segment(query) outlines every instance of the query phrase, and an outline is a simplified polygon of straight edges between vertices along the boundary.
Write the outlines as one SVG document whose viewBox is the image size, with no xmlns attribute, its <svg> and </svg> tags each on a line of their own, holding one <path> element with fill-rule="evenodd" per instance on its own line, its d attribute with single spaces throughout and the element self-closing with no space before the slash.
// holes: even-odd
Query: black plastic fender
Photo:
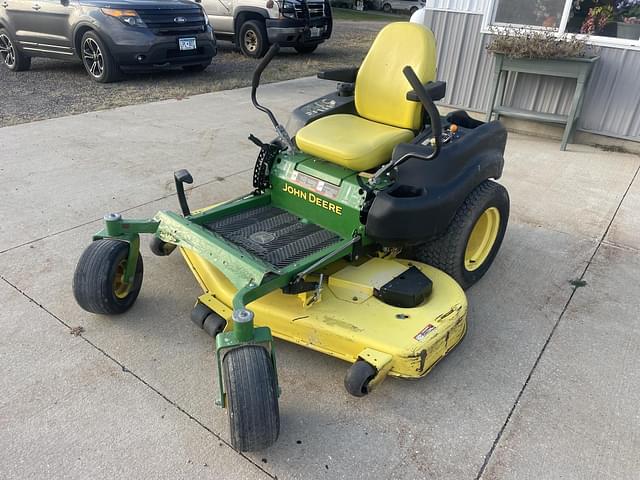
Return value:
<svg viewBox="0 0 640 480">
<path fill-rule="evenodd" d="M 420 243 L 444 232 L 461 204 L 473 189 L 489 178 L 498 179 L 502 174 L 507 133 L 500 122 L 495 121 L 470 129 L 460 128 L 457 138 L 443 145 L 440 155 L 432 161 L 410 159 L 398 167 L 396 181 L 388 189 L 378 192 L 372 203 L 366 219 L 366 234 L 383 245 L 408 245 Z M 414 151 L 429 152 L 431 147 L 418 144 L 400 144 L 394 150 L 393 159 Z"/>
</svg>

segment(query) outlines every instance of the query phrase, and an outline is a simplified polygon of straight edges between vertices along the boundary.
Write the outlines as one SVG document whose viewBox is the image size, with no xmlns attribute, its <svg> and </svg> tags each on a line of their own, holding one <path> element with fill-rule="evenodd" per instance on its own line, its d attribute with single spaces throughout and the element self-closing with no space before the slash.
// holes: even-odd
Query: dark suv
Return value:
<svg viewBox="0 0 640 480">
<path fill-rule="evenodd" d="M 80 58 L 91 78 L 104 83 L 116 80 L 121 71 L 127 71 L 179 66 L 186 70 L 201 71 L 207 67 L 216 53 L 216 44 L 208 18 L 199 4 L 189 0 L 117 0 L 113 1 L 93 0 L 0 0 L 0 57 L 9 69 L 15 71 L 25 70 L 30 67 L 31 57 L 45 57 L 61 59 Z"/>
</svg>

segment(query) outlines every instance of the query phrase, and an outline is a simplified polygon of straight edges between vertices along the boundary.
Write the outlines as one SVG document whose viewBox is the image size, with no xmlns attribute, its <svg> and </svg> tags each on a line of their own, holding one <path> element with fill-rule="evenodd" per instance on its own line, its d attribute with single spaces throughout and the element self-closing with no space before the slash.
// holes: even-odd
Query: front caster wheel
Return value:
<svg viewBox="0 0 640 480">
<path fill-rule="evenodd" d="M 158 256 L 167 256 L 171 254 L 175 250 L 176 246 L 175 244 L 167 243 L 154 236 L 151 240 L 150 245 L 150 249 L 152 253 Z"/>
<path fill-rule="evenodd" d="M 347 391 L 352 395 L 358 397 L 362 397 L 366 395 L 370 392 L 370 383 L 376 375 L 377 373 L 376 369 L 368 363 L 362 360 L 357 360 L 349 369 L 345 377 L 344 383 Z"/>
<path fill-rule="evenodd" d="M 73 279 L 73 290 L 75 298 L 80 307 L 89 312 L 99 314 L 117 314 L 124 313 L 133 305 L 137 298 L 141 288 L 143 277 L 143 263 L 141 255 L 138 256 L 134 281 L 130 284 L 124 279 L 129 251 L 129 243 L 111 239 L 103 239 L 91 243 L 83 253 L 77 265 Z"/>
<path fill-rule="evenodd" d="M 226 394 L 226 405 L 230 426 L 231 444 L 240 451 L 253 451 L 265 449 L 273 444 L 278 438 L 280 426 L 277 385 L 273 363 L 266 349 L 257 345 L 248 345 L 232 349 L 224 356 L 222 364 L 224 383 Z"/>
</svg>

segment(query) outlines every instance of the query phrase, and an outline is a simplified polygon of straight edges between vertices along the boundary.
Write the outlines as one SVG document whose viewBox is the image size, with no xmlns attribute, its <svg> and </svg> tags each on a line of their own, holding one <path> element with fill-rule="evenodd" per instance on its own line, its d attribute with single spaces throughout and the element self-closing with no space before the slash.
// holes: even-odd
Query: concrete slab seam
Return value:
<svg viewBox="0 0 640 480">
<path fill-rule="evenodd" d="M 490 460 L 526 389 L 559 324 L 567 310 L 576 292 L 583 284 L 584 278 L 588 270 L 604 241 L 625 199 L 640 171 L 640 165 L 636 170 L 627 187 L 611 219 L 588 261 L 580 276 L 575 282 L 572 290 L 565 304 L 548 336 L 529 373 L 509 412 L 503 424 L 495 438 L 489 451 L 486 455 L 482 465 L 476 476 L 475 480 L 480 480 L 486 469 Z"/>
<path fill-rule="evenodd" d="M 71 231 L 101 220 L 103 218 L 96 218 L 80 224 L 58 231 L 52 233 L 48 235 L 31 240 L 18 245 L 12 246 L 4 250 L 0 250 L 0 255 L 19 248 Z M 253 170 L 253 167 L 241 170 L 223 177 L 219 177 L 187 189 L 186 190 L 187 193 L 193 190 L 226 180 L 233 177 L 246 173 Z M 171 193 L 131 207 L 120 211 L 117 213 L 124 213 L 156 202 L 162 200 L 176 196 L 176 193 Z"/>
<path fill-rule="evenodd" d="M 168 403 L 215 437 L 219 441 L 271 478 L 277 480 L 277 476 L 269 472 L 253 460 L 237 450 L 227 441 L 197 418 L 192 415 L 178 404 L 147 382 L 137 374 L 129 369 L 123 364 L 103 349 L 92 342 L 80 333 L 76 336 L 79 337 L 88 344 L 122 369 L 122 372 L 130 374 L 136 379 L 163 399 Z M 0 279 L 15 290 L 29 301 L 37 306 L 47 314 L 69 330 L 73 328 L 63 320 L 0 274 Z"/>
</svg>

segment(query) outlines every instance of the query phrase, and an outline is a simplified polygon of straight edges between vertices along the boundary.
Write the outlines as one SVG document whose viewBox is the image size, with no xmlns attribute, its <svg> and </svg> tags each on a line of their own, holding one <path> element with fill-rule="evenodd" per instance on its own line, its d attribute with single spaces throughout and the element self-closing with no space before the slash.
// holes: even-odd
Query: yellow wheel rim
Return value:
<svg viewBox="0 0 640 480">
<path fill-rule="evenodd" d="M 491 207 L 484 211 L 477 221 L 473 228 L 466 247 L 464 261 L 466 271 L 474 271 L 481 267 L 491 252 L 495 243 L 498 234 L 500 223 L 500 213 L 497 208 Z"/>
<path fill-rule="evenodd" d="M 120 299 L 126 298 L 130 290 L 129 285 L 125 280 L 125 275 L 127 262 L 126 257 L 118 264 L 113 282 L 113 292 L 116 297 Z"/>
</svg>

